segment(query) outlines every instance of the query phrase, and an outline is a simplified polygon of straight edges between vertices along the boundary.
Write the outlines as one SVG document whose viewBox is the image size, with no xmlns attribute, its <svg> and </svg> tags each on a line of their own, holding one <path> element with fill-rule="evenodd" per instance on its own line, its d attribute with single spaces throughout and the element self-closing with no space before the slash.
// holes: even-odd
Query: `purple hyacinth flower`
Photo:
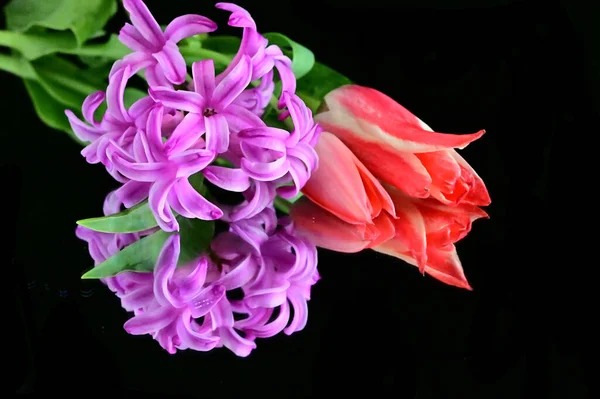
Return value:
<svg viewBox="0 0 600 399">
<path fill-rule="evenodd" d="M 317 142 L 321 129 L 319 125 L 314 123 L 311 112 L 297 95 L 284 92 L 282 97 L 294 124 L 294 129 L 291 134 L 284 130 L 272 127 L 253 128 L 244 130 L 239 133 L 240 147 L 244 156 L 241 160 L 241 167 L 251 178 L 261 181 L 272 181 L 276 180 L 284 186 L 278 188 L 278 194 L 285 198 L 291 198 L 298 194 L 300 189 L 304 186 L 310 177 L 312 171 L 318 167 L 318 156 L 313 147 Z M 288 183 L 292 183 L 291 187 Z"/>
<path fill-rule="evenodd" d="M 272 208 L 267 208 L 259 216 L 230 225 L 231 232 L 244 240 L 255 254 L 253 267 L 257 270 L 256 275 L 243 286 L 244 298 L 240 301 L 232 303 L 237 313 L 247 314 L 247 318 L 235 322 L 234 328 L 243 332 L 246 338 L 265 338 L 275 335 L 283 330 L 288 335 L 301 330 L 305 327 L 307 319 L 307 302 L 310 298 L 310 289 L 318 280 L 316 247 L 304 238 L 295 236 L 293 226 L 288 217 L 279 221 L 280 230 L 275 229 L 275 214 Z M 227 240 L 213 247 L 217 253 L 225 252 L 228 241 L 242 250 L 245 247 L 239 245 L 230 236 Z M 269 322 L 273 313 L 279 306 L 279 314 L 273 321 Z M 290 322 L 290 303 L 294 311 L 294 316 Z"/>
<path fill-rule="evenodd" d="M 129 333 L 135 335 L 151 334 L 165 350 L 172 354 L 178 349 L 190 349 L 207 352 L 219 344 L 220 338 L 213 333 L 214 323 L 210 317 L 205 317 L 203 323 L 200 324 L 194 320 L 208 315 L 218 319 L 219 313 L 215 306 L 224 297 L 225 289 L 222 285 L 214 284 L 205 285 L 209 261 L 204 256 L 194 263 L 177 269 L 176 266 L 180 251 L 180 235 L 174 234 L 169 237 L 163 246 L 153 274 L 145 273 L 153 277 L 150 282 L 120 296 L 124 308 L 134 312 L 135 316 L 125 323 L 124 328 Z"/>
<path fill-rule="evenodd" d="M 251 126 L 265 126 L 264 122 L 254 114 L 238 105 L 233 104 L 234 100 L 241 94 L 250 82 L 252 71 L 249 57 L 243 56 L 239 61 L 218 84 L 215 77 L 214 62 L 210 60 L 199 61 L 192 65 L 194 91 L 180 90 L 176 91 L 167 87 L 159 87 L 149 90 L 150 94 L 155 100 L 166 106 L 198 115 L 198 127 L 193 133 L 187 132 L 181 135 L 173 135 L 168 146 L 168 151 L 179 151 L 184 149 L 205 133 L 206 148 L 219 154 L 226 152 L 229 147 L 230 129 L 237 130 Z"/>
<path fill-rule="evenodd" d="M 233 27 L 243 28 L 242 42 L 238 51 L 232 62 L 225 71 L 226 74 L 245 54 L 251 58 L 253 72 L 252 81 L 260 79 L 271 81 L 273 77 L 272 70 L 277 68 L 282 84 L 282 90 L 295 94 L 296 86 L 296 80 L 291 68 L 292 63 L 289 57 L 285 56 L 279 47 L 275 45 L 268 46 L 268 40 L 259 33 L 255 23 L 248 11 L 235 4 L 222 2 L 215 4 L 217 8 L 231 12 L 228 24 Z M 239 101 L 240 105 L 247 104 L 249 96 L 255 95 L 256 97 L 251 109 L 260 116 L 265 109 L 256 107 L 265 97 L 269 98 L 273 95 L 274 84 L 266 83 L 247 93 Z M 283 103 L 280 99 L 279 106 L 283 108 Z"/>
<path fill-rule="evenodd" d="M 225 190 L 233 192 L 242 192 L 244 199 L 241 203 L 233 206 L 221 204 L 219 206 L 223 212 L 223 221 L 234 222 L 253 217 L 261 212 L 268 206 L 272 204 L 276 196 L 276 184 L 273 182 L 250 179 L 247 173 L 243 170 L 239 168 L 230 168 L 212 165 L 205 168 L 202 172 L 207 180 L 213 184 Z"/>
<path fill-rule="evenodd" d="M 120 41 L 135 52 L 128 55 L 114 65 L 111 75 L 126 65 L 130 65 L 134 74 L 146 67 L 146 78 L 151 86 L 161 86 L 169 83 L 178 85 L 185 83 L 186 73 L 186 66 L 185 61 L 176 44 L 183 39 L 199 34 L 213 32 L 217 27 L 216 23 L 205 17 L 197 15 L 185 15 L 175 18 L 166 28 L 164 33 L 142 0 L 123 0 L 124 7 L 129 13 L 132 24 L 126 24 L 121 30 L 119 36 Z"/>
<path fill-rule="evenodd" d="M 270 337 L 282 331 L 288 335 L 305 328 L 308 314 L 307 307 L 311 288 L 318 280 L 316 248 L 302 237 L 296 236 L 289 218 L 277 219 L 274 209 L 270 206 L 254 217 L 231 224 L 229 231 L 219 234 L 211 244 L 210 256 L 204 255 L 185 265 L 176 266 L 181 251 L 179 234 L 173 234 L 163 244 L 153 272 L 125 272 L 103 280 L 120 299 L 124 309 L 133 313 L 133 317 L 124 324 L 125 331 L 135 335 L 150 335 L 169 353 L 187 349 L 205 351 L 224 346 L 239 356 L 248 356 L 256 346 L 255 339 Z M 130 234 L 114 234 L 98 233 L 78 226 L 77 235 L 88 242 L 91 255 L 98 264 L 149 232 Z M 226 292 L 240 288 L 244 295 L 242 299 L 233 300 L 227 299 Z M 271 321 L 272 316 L 278 308 L 280 314 Z"/>
<path fill-rule="evenodd" d="M 147 96 L 135 102 L 128 110 L 124 105 L 124 94 L 128 81 L 132 75 L 132 71 L 129 65 L 117 70 L 109 79 L 109 84 L 105 93 L 101 91 L 93 93 L 85 99 L 82 108 L 82 113 L 87 124 L 77 118 L 73 112 L 69 110 L 65 111 L 75 135 L 83 141 L 87 141 L 91 143 L 83 149 L 81 153 L 90 164 L 102 163 L 110 174 L 119 182 L 124 183 L 129 180 L 115 170 L 107 155 L 107 148 L 112 140 L 126 151 L 130 151 L 135 135 L 139 129 L 144 129 L 148 115 L 155 103 L 151 97 Z M 179 122 L 183 116 L 181 112 L 166 108 L 165 113 L 166 117 L 163 128 L 168 129 Z M 100 122 L 94 120 L 94 114 L 104 101 L 106 101 L 107 109 Z"/>
<path fill-rule="evenodd" d="M 260 79 L 260 83 L 256 87 L 247 89 L 238 96 L 234 102 L 234 104 L 238 105 L 250 111 L 260 117 L 263 115 L 265 110 L 269 103 L 274 91 L 275 85 L 273 77 L 273 71 L 271 70 Z"/>
<path fill-rule="evenodd" d="M 144 188 L 148 188 L 148 203 L 155 216 L 159 226 L 166 231 L 177 231 L 179 226 L 171 208 L 184 217 L 211 220 L 219 219 L 223 214 L 221 210 L 207 200 L 193 188 L 188 179 L 192 175 L 202 170 L 214 160 L 214 152 L 207 150 L 202 139 L 181 151 L 174 152 L 172 142 L 181 137 L 192 135 L 198 127 L 199 117 L 194 114 L 188 114 L 174 130 L 167 141 L 163 143 L 163 127 L 164 106 L 156 105 L 149 114 L 145 131 L 140 131 L 135 135 L 131 153 L 123 150 L 117 143 L 111 142 L 109 157 L 115 168 L 119 173 L 137 183 L 116 194 L 124 204 L 123 198 L 127 198 L 127 192 L 138 200 L 144 199 Z M 129 197 L 129 203 L 134 201 Z"/>
</svg>

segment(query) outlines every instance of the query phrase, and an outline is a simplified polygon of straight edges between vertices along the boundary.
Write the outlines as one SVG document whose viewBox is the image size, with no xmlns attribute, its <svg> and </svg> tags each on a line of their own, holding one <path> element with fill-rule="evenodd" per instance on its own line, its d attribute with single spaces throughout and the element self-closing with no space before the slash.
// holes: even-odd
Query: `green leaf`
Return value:
<svg viewBox="0 0 600 399">
<path fill-rule="evenodd" d="M 98 265 L 83 275 L 82 279 L 94 279 L 114 276 L 125 271 L 150 272 L 154 270 L 157 258 L 165 242 L 171 233 L 160 230 L 126 247 L 102 263 Z M 178 265 L 183 265 L 195 259 L 207 249 L 214 234 L 214 222 L 178 217 L 180 228 L 181 250 Z"/>
<path fill-rule="evenodd" d="M 13 55 L 11 56 L 3 54 L 0 54 L 0 69 L 13 74 L 20 77 L 24 79 L 37 79 L 35 71 L 29 62 L 20 57 Z"/>
<path fill-rule="evenodd" d="M 333 90 L 341 86 L 352 83 L 348 78 L 323 64 L 317 62 L 309 73 L 297 81 L 297 90 L 296 94 L 303 99 L 309 108 L 315 113 L 323 101 L 324 96 Z"/>
<path fill-rule="evenodd" d="M 35 62 L 33 65 L 38 77 L 39 84 L 57 101 L 65 106 L 76 110 L 80 109 L 85 97 L 94 92 L 106 88 L 100 81 L 98 76 L 90 75 L 84 70 L 63 59 L 56 56 L 48 56 Z"/>
<path fill-rule="evenodd" d="M 206 33 L 202 34 L 200 34 L 185 38 L 181 40 L 178 44 L 180 46 L 188 47 L 193 48 L 201 48 L 202 46 L 202 42 L 208 38 L 210 36 Z"/>
<path fill-rule="evenodd" d="M 206 251 L 209 246 L 214 234 L 215 224 L 213 221 L 204 221 L 197 219 L 189 219 L 181 217 L 177 219 L 180 225 L 181 239 L 181 250 L 178 265 L 183 265 L 193 260 Z"/>
<path fill-rule="evenodd" d="M 150 229 L 157 226 L 156 220 L 149 206 L 147 200 L 135 206 L 119 213 L 103 217 L 91 218 L 77 221 L 77 224 L 92 230 L 107 233 L 129 233 L 138 232 Z"/>
<path fill-rule="evenodd" d="M 115 276 L 119 273 L 126 271 L 149 272 L 154 270 L 156 261 L 165 242 L 170 234 L 161 230 L 150 235 L 124 248 L 120 251 L 95 267 L 83 275 L 81 279 L 95 279 Z"/>
<path fill-rule="evenodd" d="M 232 58 L 238 51 L 241 44 L 241 38 L 234 36 L 221 35 L 215 36 L 209 35 L 201 41 L 201 47 L 205 49 L 211 50 L 223 54 L 228 55 Z"/>
<path fill-rule="evenodd" d="M 13 0 L 4 8 L 7 28 L 14 31 L 25 32 L 35 26 L 60 31 L 71 31 L 78 44 L 81 45 L 105 26 L 108 21 L 117 11 L 117 0 Z"/>
<path fill-rule="evenodd" d="M 291 203 L 288 201 L 278 196 L 274 198 L 274 200 L 273 204 L 275 208 L 285 214 L 289 214 L 290 213 Z"/>
<path fill-rule="evenodd" d="M 68 133 L 71 138 L 81 145 L 85 144 L 75 136 L 71 128 L 67 118 L 64 112 L 64 106 L 58 102 L 47 93 L 40 84 L 32 80 L 24 80 L 25 85 L 30 97 L 32 100 L 34 108 L 39 118 L 47 125 L 55 129 Z"/>
<path fill-rule="evenodd" d="M 273 107 L 269 107 L 263 116 L 262 119 L 268 126 L 273 127 L 279 128 L 288 131 L 290 131 L 284 122 L 279 120 L 277 112 L 276 112 L 271 108 Z"/>
<path fill-rule="evenodd" d="M 287 200 L 289 202 L 293 204 L 294 203 L 299 200 L 299 199 L 303 197 L 302 191 L 301 193 L 300 191 L 296 196 L 292 198 Z"/>
<path fill-rule="evenodd" d="M 314 54 L 310 50 L 280 33 L 267 33 L 263 35 L 270 41 L 268 42 L 279 46 L 282 50 L 291 49 L 292 53 L 292 69 L 297 80 L 309 73 L 315 64 L 315 59 Z"/>
<path fill-rule="evenodd" d="M 22 54 L 27 60 L 34 60 L 49 54 L 60 52 L 69 52 L 76 48 L 77 44 L 72 34 L 68 32 L 51 31 L 49 32 L 36 32 L 26 33 L 10 31 L 0 31 L 0 46 L 5 46 L 15 50 Z"/>
<path fill-rule="evenodd" d="M 180 47 L 180 51 L 187 65 L 191 65 L 195 62 L 202 60 L 211 59 L 215 62 L 215 71 L 220 71 L 224 70 L 226 66 L 230 63 L 234 56 L 227 55 L 213 50 L 203 48 L 189 47 Z"/>
<path fill-rule="evenodd" d="M 132 51 L 119 41 L 118 35 L 112 34 L 106 42 L 102 43 L 87 44 L 81 47 L 74 48 L 71 50 L 65 52 L 79 56 L 85 59 L 94 59 L 97 64 L 101 64 L 99 60 L 103 60 L 104 63 L 108 63 L 122 58 Z"/>
<path fill-rule="evenodd" d="M 158 225 L 147 201 L 143 202 L 133 207 L 116 214 L 102 217 L 90 218 L 77 221 L 77 224 L 95 231 L 107 233 L 131 233 L 143 231 L 150 229 Z M 207 189 L 204 183 L 204 177 L 201 172 L 197 172 L 189 177 L 189 182 L 200 194 L 205 195 Z"/>
</svg>

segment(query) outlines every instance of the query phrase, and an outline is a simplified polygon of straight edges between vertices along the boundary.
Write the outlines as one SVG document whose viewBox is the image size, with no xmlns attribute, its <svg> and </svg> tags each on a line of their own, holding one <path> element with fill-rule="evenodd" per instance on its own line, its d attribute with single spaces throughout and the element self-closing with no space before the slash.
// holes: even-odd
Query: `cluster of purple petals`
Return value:
<svg viewBox="0 0 600 399">
<path fill-rule="evenodd" d="M 239 356 L 247 356 L 256 347 L 255 339 L 274 336 L 282 331 L 289 335 L 304 328 L 308 315 L 307 302 L 310 298 L 311 288 L 319 279 L 316 247 L 304 238 L 295 235 L 289 219 L 283 218 L 278 221 L 273 208 L 268 207 L 253 217 L 230 224 L 229 231 L 221 233 L 213 240 L 209 253 L 186 265 L 176 267 L 180 249 L 180 237 L 176 233 L 169 236 L 160 253 L 153 273 L 124 272 L 103 280 L 120 299 L 123 307 L 135 315 L 125 323 L 126 332 L 136 335 L 150 334 L 169 353 L 187 349 L 205 351 L 224 346 Z M 76 235 L 87 242 L 97 265 L 140 237 L 133 234 L 113 234 L 94 232 L 79 225 Z M 229 299 L 227 293 L 239 289 L 243 294 L 241 298 Z"/>
<path fill-rule="evenodd" d="M 147 199 L 161 229 L 168 231 L 178 231 L 179 227 L 173 211 L 185 217 L 212 220 L 238 221 L 256 215 L 272 202 L 277 194 L 285 198 L 295 197 L 318 165 L 318 158 L 314 148 L 321 129 L 313 120 L 311 112 L 295 93 L 296 85 L 289 58 L 276 45 L 272 45 L 258 32 L 254 21 L 246 10 L 231 3 L 218 3 L 217 8 L 230 12 L 229 25 L 244 29 L 239 51 L 224 71 L 216 75 L 213 60 L 202 60 L 192 64 L 190 81 L 186 79 L 188 69 L 176 43 L 189 36 L 216 31 L 216 24 L 207 18 L 196 15 L 184 15 L 173 20 L 163 31 L 141 0 L 123 0 L 132 22 L 121 29 L 119 39 L 134 52 L 115 63 L 110 73 L 107 91 L 91 94 L 82 105 L 83 122 L 71 111 L 66 111 L 73 130 L 80 139 L 89 143 L 82 152 L 89 163 L 102 163 L 107 170 L 122 186 L 113 193 L 111 200 L 129 208 Z M 242 193 L 244 201 L 234 207 L 210 202 L 194 189 L 188 180 L 190 176 L 200 172 L 212 183 L 228 191 Z M 273 94 L 275 71 L 281 80 L 282 90 L 278 103 L 282 118 L 289 116 L 295 127 L 291 132 L 267 126 L 261 117 Z M 142 72 L 148 83 L 148 95 L 129 106 L 125 106 L 124 94 L 131 78 Z M 104 101 L 107 109 L 99 122 L 95 118 L 95 113 Z M 230 162 L 232 168 L 213 165 L 217 157 Z"/>
<path fill-rule="evenodd" d="M 122 0 L 131 20 L 120 30 L 119 38 L 133 52 L 113 64 L 107 89 L 88 96 L 82 106 L 83 121 L 70 110 L 66 112 L 73 130 L 81 140 L 90 143 L 81 151 L 88 163 L 101 163 L 121 186 L 106 196 L 103 214 L 112 215 L 147 200 L 158 225 L 156 229 L 138 233 L 120 234 L 100 233 L 78 226 L 77 237 L 87 241 L 96 266 L 126 246 L 159 229 L 172 233 L 164 245 L 153 273 L 126 272 L 103 280 L 120 299 L 123 307 L 135 315 L 124 326 L 130 334 L 151 334 L 170 354 L 179 349 L 207 350 L 224 345 L 240 356 L 247 356 L 255 346 L 255 339 L 269 337 L 283 331 L 290 334 L 305 327 L 311 286 L 318 280 L 316 247 L 296 234 L 288 219 L 277 220 L 273 206 L 274 197 L 294 198 L 319 164 L 314 147 L 322 130 L 313 120 L 311 112 L 295 93 L 296 83 L 290 60 L 276 45 L 272 45 L 258 32 L 254 21 L 245 9 L 230 3 L 219 3 L 215 6 L 230 13 L 228 25 L 244 29 L 239 51 L 224 71 L 216 75 L 213 59 L 193 63 L 190 76 L 177 44 L 182 39 L 216 30 L 216 23 L 201 15 L 185 15 L 174 19 L 163 31 L 142 0 Z M 230 222 L 230 230 L 214 238 L 209 252 L 189 264 L 176 267 L 180 249 L 179 227 L 175 214 L 188 218 Z M 235 206 L 208 200 L 191 185 L 189 177 L 198 173 L 221 189 L 242 194 L 244 200 Z M 277 103 L 282 119 L 289 117 L 293 123 L 292 132 L 268 126 L 261 118 L 273 95 L 276 75 L 280 79 L 282 91 Z M 142 73 L 148 84 L 148 94 L 128 107 L 125 102 L 125 91 L 133 77 Z M 229 300 L 227 292 L 242 290 L 243 299 Z M 217 166 L 216 158 L 225 159 L 232 167 Z M 95 116 L 103 102 L 107 107 L 100 119 Z"/>
</svg>

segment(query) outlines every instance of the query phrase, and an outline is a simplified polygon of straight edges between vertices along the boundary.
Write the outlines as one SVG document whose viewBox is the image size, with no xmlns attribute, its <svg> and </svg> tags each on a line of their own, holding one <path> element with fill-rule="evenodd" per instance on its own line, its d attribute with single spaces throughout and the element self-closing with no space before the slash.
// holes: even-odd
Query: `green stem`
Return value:
<svg viewBox="0 0 600 399">
<path fill-rule="evenodd" d="M 228 55 L 217 52 L 209 49 L 199 48 L 181 47 L 180 49 L 181 53 L 187 62 L 187 58 L 193 58 L 196 60 L 209 59 L 213 59 L 214 61 L 224 65 L 228 65 L 234 57 Z"/>
<path fill-rule="evenodd" d="M 274 202 L 274 204 L 275 208 L 282 212 L 286 214 L 290 214 L 290 209 L 292 204 L 288 201 L 280 197 L 275 197 Z"/>
<path fill-rule="evenodd" d="M 214 162 L 216 165 L 221 166 L 228 167 L 232 167 L 233 165 L 228 160 L 221 158 L 216 158 Z"/>
<path fill-rule="evenodd" d="M 296 93 L 305 103 L 311 110 L 316 111 L 321 104 L 321 102 L 306 94 L 300 91 L 296 92 Z"/>
<path fill-rule="evenodd" d="M 18 76 L 23 79 L 37 80 L 37 76 L 32 66 L 28 62 L 21 58 L 14 55 L 8 56 L 10 55 L 0 54 L 0 69 Z"/>
<path fill-rule="evenodd" d="M 57 73 L 53 71 L 46 70 L 44 74 L 49 78 L 55 82 L 61 84 L 65 87 L 73 90 L 84 95 L 88 95 L 98 90 L 97 88 L 84 82 L 69 75 Z"/>
</svg>

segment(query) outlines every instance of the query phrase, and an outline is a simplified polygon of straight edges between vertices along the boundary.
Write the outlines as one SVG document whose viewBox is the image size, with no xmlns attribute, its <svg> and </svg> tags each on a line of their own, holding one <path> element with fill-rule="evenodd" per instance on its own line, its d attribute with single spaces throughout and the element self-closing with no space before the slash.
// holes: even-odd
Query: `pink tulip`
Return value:
<svg viewBox="0 0 600 399">
<path fill-rule="evenodd" d="M 356 85 L 348 85 L 335 89 L 324 97 L 324 111 L 314 118 L 324 129 L 339 137 L 364 165 L 379 179 L 401 190 L 413 198 L 427 198 L 432 197 L 447 205 L 468 204 L 482 206 L 489 205 L 490 198 L 482 180 L 463 158 L 454 149 L 462 149 L 485 133 L 484 129 L 472 134 L 457 135 L 432 132 L 431 128 L 402 106 L 386 95 L 376 90 Z"/>
<path fill-rule="evenodd" d="M 395 237 L 374 247 L 376 251 L 397 257 L 413 265 L 418 266 L 422 273 L 426 273 L 447 284 L 471 290 L 466 278 L 454 244 L 466 236 L 471 229 L 473 220 L 489 217 L 484 211 L 473 205 L 463 204 L 451 207 L 440 203 L 434 199 L 418 199 L 412 198 L 391 187 L 386 187 L 394 203 L 397 216 L 394 223 L 396 233 Z"/>
<path fill-rule="evenodd" d="M 357 252 L 394 237 L 393 220 L 395 213 L 393 202 L 389 195 L 379 182 L 369 171 L 339 139 L 330 133 L 323 132 L 315 148 L 319 158 L 319 168 L 314 172 L 302 191 L 309 200 L 303 199 L 296 203 L 291 214 L 297 229 L 319 246 L 341 252 Z"/>
</svg>

